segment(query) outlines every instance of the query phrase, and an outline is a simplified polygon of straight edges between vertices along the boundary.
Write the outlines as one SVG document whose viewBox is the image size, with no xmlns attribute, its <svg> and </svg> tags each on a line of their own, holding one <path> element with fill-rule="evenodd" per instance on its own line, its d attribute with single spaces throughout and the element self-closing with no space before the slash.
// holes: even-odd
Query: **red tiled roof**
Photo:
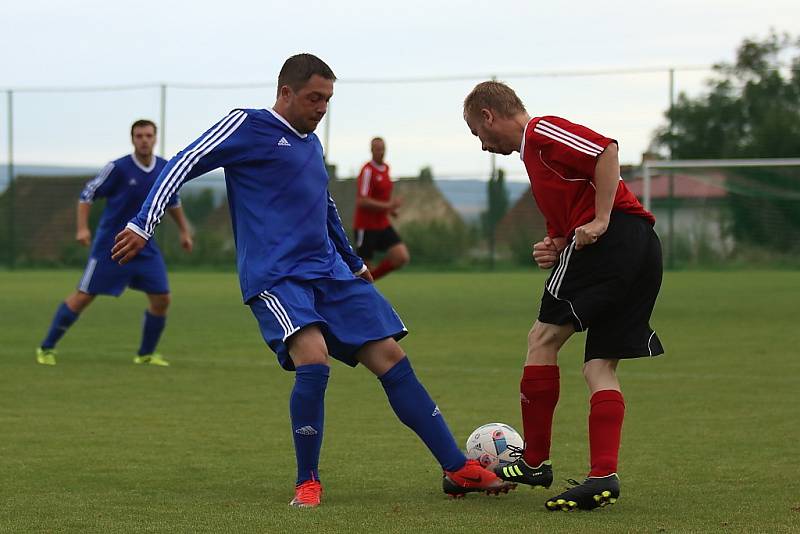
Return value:
<svg viewBox="0 0 800 534">
<path fill-rule="evenodd" d="M 673 177 L 673 194 L 674 198 L 694 199 L 725 198 L 728 193 L 725 184 L 726 179 L 724 175 L 716 173 L 704 175 L 689 175 L 675 173 Z M 651 199 L 663 199 L 669 197 L 669 175 L 656 175 L 651 177 Z M 625 180 L 627 187 L 640 199 L 642 198 L 643 182 L 641 175 L 629 180 Z"/>
</svg>

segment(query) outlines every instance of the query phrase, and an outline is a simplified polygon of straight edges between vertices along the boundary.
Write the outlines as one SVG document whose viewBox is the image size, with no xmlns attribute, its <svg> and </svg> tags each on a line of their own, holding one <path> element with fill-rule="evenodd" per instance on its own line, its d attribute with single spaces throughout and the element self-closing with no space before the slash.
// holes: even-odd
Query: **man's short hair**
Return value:
<svg viewBox="0 0 800 534">
<path fill-rule="evenodd" d="M 474 89 L 468 94 L 464 101 L 464 118 L 476 115 L 482 109 L 490 109 L 499 115 L 507 118 L 519 113 L 525 113 L 526 111 L 522 102 L 513 89 L 512 89 L 504 83 L 495 81 L 487 81 L 477 84 Z"/>
<path fill-rule="evenodd" d="M 385 141 L 382 137 L 378 136 L 371 138 L 370 144 L 371 144 L 378 141 L 385 143 Z"/>
<path fill-rule="evenodd" d="M 286 60 L 281 69 L 278 78 L 278 85 L 277 92 L 280 96 L 280 89 L 284 86 L 288 86 L 295 92 L 299 91 L 308 81 L 314 75 L 318 75 L 329 80 L 336 81 L 336 77 L 331 68 L 323 61 L 319 58 L 311 54 L 306 53 L 302 53 L 290 57 Z"/>
<path fill-rule="evenodd" d="M 145 119 L 141 119 L 134 122 L 131 127 L 131 136 L 133 136 L 134 130 L 135 128 L 151 126 L 154 130 L 154 133 L 157 133 L 157 126 L 153 121 Z"/>
</svg>

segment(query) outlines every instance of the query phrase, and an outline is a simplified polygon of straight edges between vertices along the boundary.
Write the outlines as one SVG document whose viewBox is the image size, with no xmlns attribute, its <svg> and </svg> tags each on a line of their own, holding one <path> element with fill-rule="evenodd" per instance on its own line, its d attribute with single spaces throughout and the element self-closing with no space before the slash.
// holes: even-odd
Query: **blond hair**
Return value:
<svg viewBox="0 0 800 534">
<path fill-rule="evenodd" d="M 497 114 L 506 118 L 511 117 L 519 113 L 525 113 L 526 110 L 522 102 L 515 92 L 509 86 L 502 82 L 492 81 L 487 81 L 477 84 L 464 100 L 464 118 L 476 115 L 482 109 L 491 109 Z"/>
</svg>

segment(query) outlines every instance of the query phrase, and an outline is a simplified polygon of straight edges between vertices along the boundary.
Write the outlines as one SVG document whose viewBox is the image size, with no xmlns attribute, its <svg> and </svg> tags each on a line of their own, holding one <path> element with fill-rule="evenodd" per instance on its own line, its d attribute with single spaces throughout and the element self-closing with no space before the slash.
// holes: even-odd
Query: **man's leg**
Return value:
<svg viewBox="0 0 800 534">
<path fill-rule="evenodd" d="M 290 356 L 295 366 L 295 383 L 290 396 L 290 413 L 297 463 L 297 487 L 309 481 L 316 483 L 319 479 L 318 468 L 323 435 L 324 417 L 324 398 L 330 371 L 328 351 L 325 341 L 318 326 L 310 325 L 293 334 L 287 341 Z"/>
<path fill-rule="evenodd" d="M 169 293 L 157 294 L 148 293 L 149 306 L 144 315 L 140 347 L 134 360 L 137 363 L 146 363 L 165 366 L 168 362 L 154 353 L 162 333 L 165 327 L 167 311 L 171 302 L 171 298 Z"/>
<path fill-rule="evenodd" d="M 95 295 L 80 291 L 76 291 L 61 303 L 52 319 L 50 327 L 45 337 L 37 350 L 37 362 L 48 365 L 55 365 L 55 346 L 73 323 L 77 320 L 79 316 L 91 303 L 94 299 Z"/>
<path fill-rule="evenodd" d="M 557 363 L 558 352 L 565 342 L 575 331 L 573 325 L 557 325 L 541 322 L 537 320 L 528 334 L 528 348 L 526 360 L 520 384 L 520 399 L 525 445 L 523 457 L 510 465 L 495 469 L 497 475 L 504 479 L 536 486 L 549 487 L 552 483 L 552 468 L 549 462 L 553 417 L 560 393 L 560 375 Z"/>
<path fill-rule="evenodd" d="M 374 270 L 370 270 L 375 281 L 393 271 L 398 269 L 409 263 L 410 259 L 410 254 L 405 244 L 401 242 L 390 247 L 382 261 Z"/>
<path fill-rule="evenodd" d="M 616 473 L 617 468 L 621 434 L 625 408 L 624 400 L 616 374 L 616 368 L 619 360 L 613 359 L 593 359 L 584 364 L 583 372 L 591 395 L 590 403 L 589 426 L 590 454 L 591 462 L 590 477 L 603 477 Z"/>
<path fill-rule="evenodd" d="M 369 343 L 360 349 L 356 356 L 359 361 L 379 378 L 384 388 L 391 406 L 400 420 L 415 432 L 429 448 L 445 471 L 456 471 L 465 465 L 466 458 L 456 443 L 443 417 L 423 386 L 418 380 L 408 359 L 399 344 L 392 337 Z"/>
<path fill-rule="evenodd" d="M 553 511 L 558 510 L 569 511 L 578 508 L 588 510 L 615 503 L 620 494 L 619 478 L 616 473 L 621 431 L 624 414 L 624 402 L 616 375 L 617 359 L 593 359 L 585 363 L 583 372 L 591 393 L 589 421 L 589 431 L 591 470 L 588 477 L 580 484 L 546 501 L 545 505 L 547 509 Z"/>
<path fill-rule="evenodd" d="M 486 491 L 491 493 L 506 492 L 515 486 L 501 481 L 473 460 L 468 461 L 454 439 L 439 409 L 417 378 L 405 353 L 392 337 L 378 341 L 367 343 L 356 354 L 356 359 L 377 376 L 383 386 L 391 406 L 400 420 L 417 434 L 430 450 L 445 472 L 444 487 L 445 492 L 454 496 L 460 496 L 471 491 Z"/>
</svg>

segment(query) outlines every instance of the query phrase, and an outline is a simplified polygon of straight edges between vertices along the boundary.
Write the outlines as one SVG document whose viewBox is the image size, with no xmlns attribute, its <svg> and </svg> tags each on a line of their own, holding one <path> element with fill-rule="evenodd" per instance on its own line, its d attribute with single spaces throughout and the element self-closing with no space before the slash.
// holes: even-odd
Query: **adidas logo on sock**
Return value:
<svg viewBox="0 0 800 534">
<path fill-rule="evenodd" d="M 521 402 L 526 404 L 530 404 L 530 402 L 528 398 L 522 393 L 520 393 L 520 400 Z"/>
<path fill-rule="evenodd" d="M 286 139 L 285 137 L 281 137 L 279 141 L 277 142 L 277 146 L 285 146 L 290 147 L 291 145 Z"/>
<path fill-rule="evenodd" d="M 315 429 L 311 426 L 304 426 L 295 430 L 295 433 L 302 435 L 308 435 L 306 436 L 314 435 L 318 434 L 317 430 Z"/>
<path fill-rule="evenodd" d="M 433 417 L 438 416 L 436 415 L 441 415 L 441 413 L 437 405 L 431 415 Z"/>
</svg>

